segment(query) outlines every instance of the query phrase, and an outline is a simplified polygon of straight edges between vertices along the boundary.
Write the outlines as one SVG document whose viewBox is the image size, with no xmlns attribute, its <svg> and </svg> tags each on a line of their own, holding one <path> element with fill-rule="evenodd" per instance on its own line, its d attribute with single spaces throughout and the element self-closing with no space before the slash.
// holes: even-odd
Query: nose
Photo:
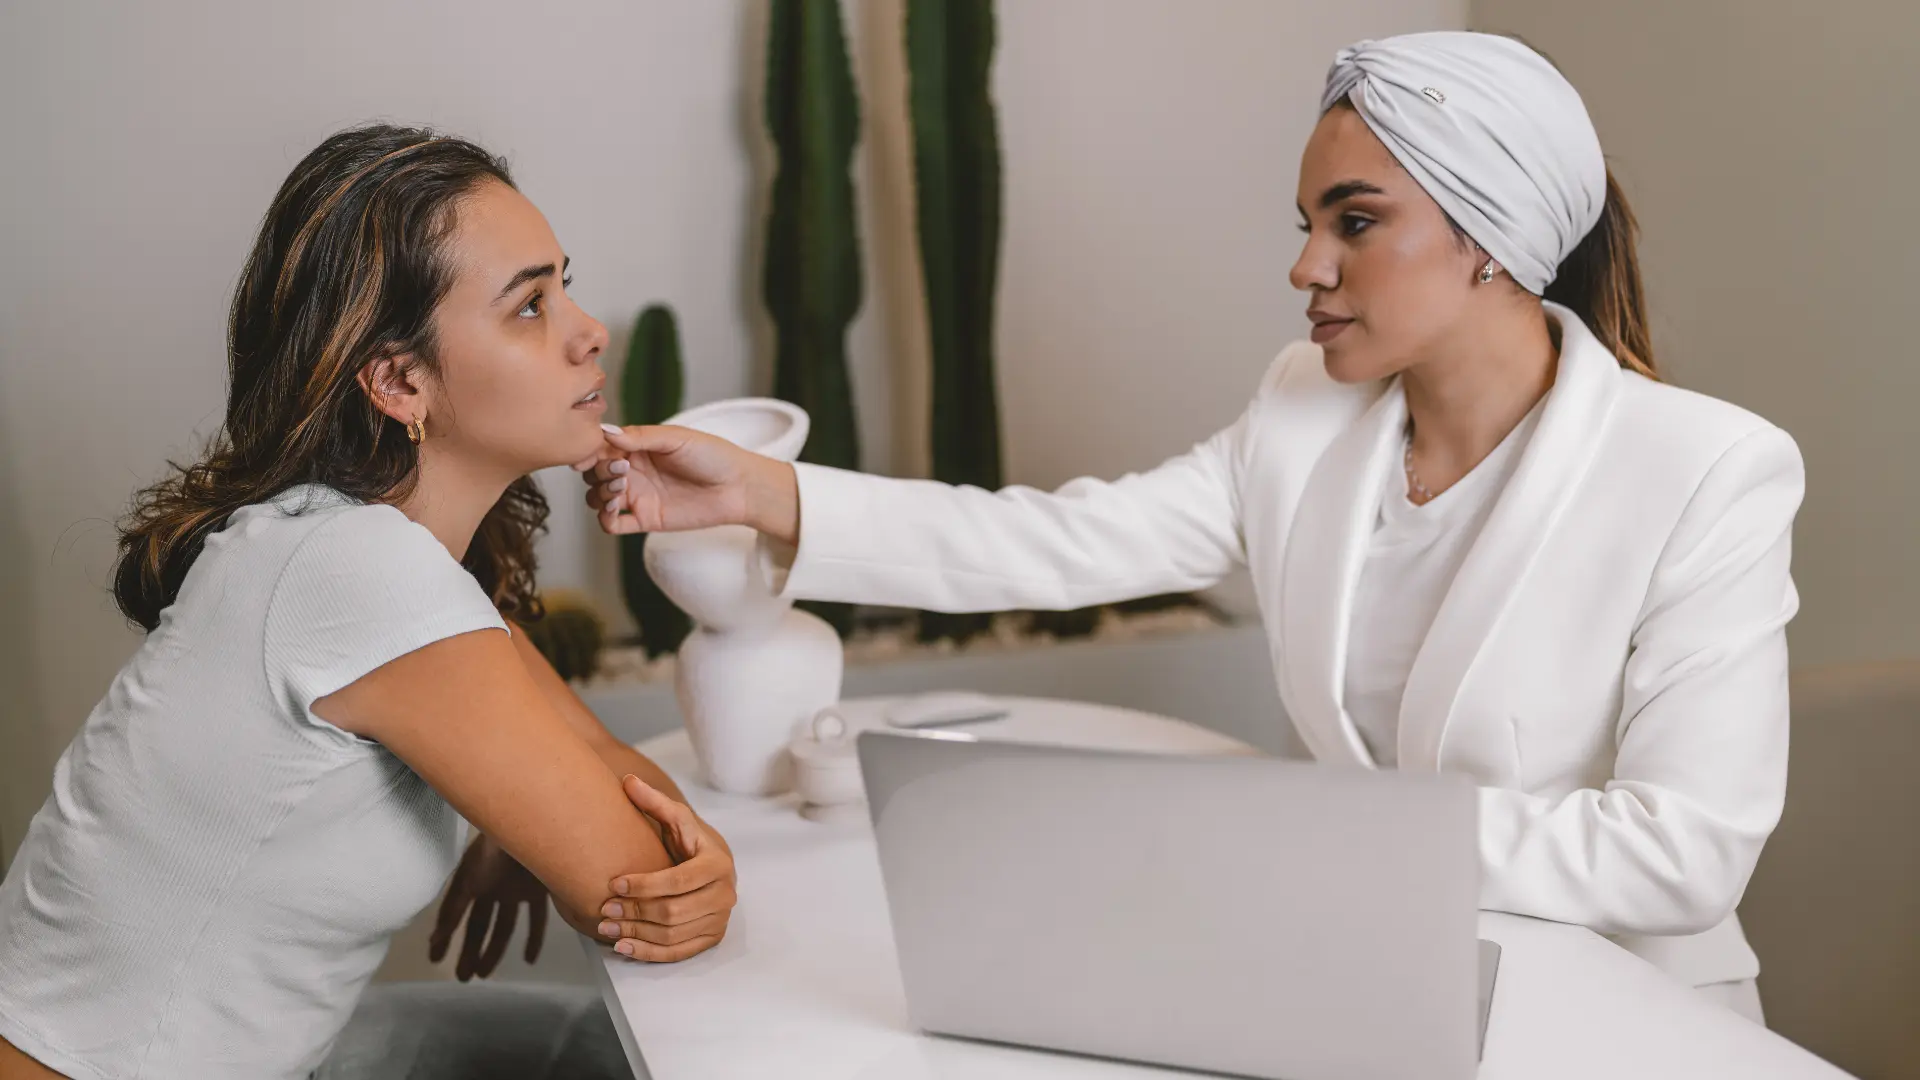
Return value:
<svg viewBox="0 0 1920 1080">
<path fill-rule="evenodd" d="M 582 311 L 578 313 L 581 322 L 570 349 L 571 359 L 577 364 L 587 364 L 596 362 L 609 343 L 609 334 L 604 324 Z"/>
<path fill-rule="evenodd" d="M 1309 233 L 1300 254 L 1289 273 L 1289 281 L 1294 288 L 1301 291 L 1335 289 L 1339 283 L 1338 260 L 1333 244 L 1323 241 L 1317 233 Z"/>
</svg>

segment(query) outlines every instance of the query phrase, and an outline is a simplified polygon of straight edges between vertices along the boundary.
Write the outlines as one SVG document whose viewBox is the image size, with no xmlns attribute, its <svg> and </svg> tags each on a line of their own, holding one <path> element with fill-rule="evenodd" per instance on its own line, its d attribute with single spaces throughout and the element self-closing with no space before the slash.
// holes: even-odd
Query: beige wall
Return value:
<svg viewBox="0 0 1920 1080">
<path fill-rule="evenodd" d="M 1914 468 L 1920 356 L 1906 325 L 1920 281 L 1920 217 L 1914 213 L 1920 154 L 1920 5 L 1909 0 L 1830 0 L 1817 4 L 1731 0 L 1472 0 L 1477 29 L 1518 33 L 1553 57 L 1584 95 L 1611 161 L 1641 219 L 1657 346 L 1678 383 L 1751 407 L 1795 435 L 1807 460 L 1808 495 L 1796 527 L 1795 573 L 1804 605 L 1789 633 L 1797 664 L 1920 656 L 1920 476 Z"/>
<path fill-rule="evenodd" d="M 663 298 L 681 315 L 693 402 L 764 389 L 766 326 L 757 301 L 759 78 L 765 4 L 711 0 L 577 0 L 532 6 L 493 1 L 392 4 L 362 0 L 284 6 L 227 0 L 162 5 L 30 0 L 0 7 L 0 455 L 0 855 L 9 854 L 46 792 L 52 763 L 136 642 L 105 596 L 117 517 L 130 493 L 217 425 L 223 392 L 222 319 L 227 295 L 261 211 L 292 162 L 332 129 L 376 116 L 443 126 L 504 152 L 576 261 L 576 297 L 621 336 L 640 304 Z M 1235 415 L 1269 357 L 1305 326 L 1284 275 L 1297 245 L 1291 206 L 1297 159 L 1332 51 L 1354 38 L 1465 24 L 1467 0 L 1000 0 L 1002 47 L 995 73 L 1007 170 L 1000 344 L 1010 478 L 1037 484 L 1146 466 L 1193 443 Z M 869 301 L 850 334 L 869 468 L 921 472 L 925 384 L 899 42 L 901 0 L 845 0 L 868 120 L 856 174 L 862 186 Z M 572 504 L 571 479 L 559 477 L 568 499 L 543 550 L 548 583 L 589 586 L 612 602 L 612 549 Z"/>
</svg>

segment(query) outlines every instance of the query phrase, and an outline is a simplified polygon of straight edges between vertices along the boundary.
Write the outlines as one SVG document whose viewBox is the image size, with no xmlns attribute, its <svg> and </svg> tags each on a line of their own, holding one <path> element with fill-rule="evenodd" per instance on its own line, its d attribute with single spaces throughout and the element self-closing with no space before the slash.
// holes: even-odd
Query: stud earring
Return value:
<svg viewBox="0 0 1920 1080">
<path fill-rule="evenodd" d="M 1494 260 L 1490 258 L 1484 266 L 1480 269 L 1478 276 L 1478 280 L 1482 285 L 1491 283 L 1495 275 L 1495 264 Z"/>
</svg>

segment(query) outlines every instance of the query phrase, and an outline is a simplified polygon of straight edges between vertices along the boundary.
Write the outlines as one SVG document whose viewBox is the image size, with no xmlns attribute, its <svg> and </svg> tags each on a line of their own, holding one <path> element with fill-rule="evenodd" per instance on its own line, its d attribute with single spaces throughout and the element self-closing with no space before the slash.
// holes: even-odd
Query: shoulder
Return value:
<svg viewBox="0 0 1920 1080">
<path fill-rule="evenodd" d="M 483 587 L 430 531 L 391 506 L 328 498 L 289 506 L 279 499 L 261 519 L 298 536 L 272 587 L 265 614 L 263 654 L 270 690 L 297 715 L 305 715 L 313 702 L 353 682 L 391 660 L 445 638 L 479 629 L 505 629 L 506 624 Z"/>
<path fill-rule="evenodd" d="M 322 485 L 300 485 L 236 512 L 219 535 L 227 543 L 250 543 L 282 551 L 289 562 L 340 562 L 353 567 L 366 557 L 378 562 L 408 561 L 458 566 L 458 562 L 430 531 L 393 506 L 379 503 L 364 503 Z"/>
<path fill-rule="evenodd" d="M 363 503 L 325 486 L 308 484 L 295 487 L 235 511 L 218 531 L 208 535 L 199 565 L 217 577 L 278 580 L 294 567 L 313 566 L 376 570 L 379 564 L 398 561 L 416 568 L 420 563 L 459 565 L 430 532 L 390 505 Z"/>
<path fill-rule="evenodd" d="M 1694 488 L 1710 473 L 1756 458 L 1771 467 L 1800 468 L 1799 448 L 1785 432 L 1753 412 L 1732 403 L 1653 379 L 1623 367 L 1615 356 L 1571 310 L 1548 301 L 1544 308 L 1562 332 L 1560 372 L 1553 391 L 1593 396 L 1595 406 L 1604 400 L 1605 427 L 1603 461 L 1623 467 L 1649 485 L 1678 489 Z"/>
<path fill-rule="evenodd" d="M 285 606 L 290 597 L 350 606 L 366 603 L 490 603 L 479 584 L 432 532 L 391 505 L 358 502 L 324 488 L 295 489 L 264 504 L 258 516 L 238 525 L 277 534 L 285 555 L 275 584 L 275 607 Z"/>
<path fill-rule="evenodd" d="M 1788 433 L 1752 411 L 1729 402 L 1622 370 L 1620 392 L 1614 413 L 1614 440 L 1634 448 L 1634 456 L 1680 475 L 1704 478 L 1709 472 L 1730 470 L 1803 471 L 1800 449 Z"/>
<path fill-rule="evenodd" d="M 458 568 L 458 561 L 430 531 L 393 506 L 382 504 L 353 504 L 309 510 L 289 520 L 288 525 L 302 535 L 295 561 L 309 563 L 336 562 L 349 569 L 364 568 L 368 562 L 390 565 L 403 562 L 415 570 L 424 565 L 445 568 Z"/>
</svg>

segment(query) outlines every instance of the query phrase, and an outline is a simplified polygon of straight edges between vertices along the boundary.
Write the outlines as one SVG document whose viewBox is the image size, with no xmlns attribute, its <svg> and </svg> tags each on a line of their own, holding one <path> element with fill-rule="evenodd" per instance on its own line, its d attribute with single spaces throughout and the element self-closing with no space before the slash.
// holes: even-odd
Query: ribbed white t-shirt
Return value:
<svg viewBox="0 0 1920 1080">
<path fill-rule="evenodd" d="M 390 506 L 358 503 L 329 488 L 307 485 L 236 512 L 195 561 L 174 604 L 116 677 L 56 766 L 52 794 L 35 816 L 0 889 L 0 1036 L 53 1069 L 82 1080 L 259 1080 L 304 1077 L 319 1064 L 387 950 L 388 939 L 434 899 L 457 863 L 461 821 L 446 801 L 385 748 L 316 718 L 310 704 L 397 657 L 449 636 L 506 625 L 484 591 L 429 531 Z"/>
<path fill-rule="evenodd" d="M 1394 475 L 1385 486 L 1353 602 L 1343 703 L 1378 767 L 1396 767 L 1400 711 L 1408 677 L 1449 589 L 1500 496 L 1537 424 L 1541 406 L 1537 404 L 1501 443 L 1461 479 L 1424 504 L 1414 504 L 1408 496 L 1401 455 L 1394 455 Z"/>
</svg>

